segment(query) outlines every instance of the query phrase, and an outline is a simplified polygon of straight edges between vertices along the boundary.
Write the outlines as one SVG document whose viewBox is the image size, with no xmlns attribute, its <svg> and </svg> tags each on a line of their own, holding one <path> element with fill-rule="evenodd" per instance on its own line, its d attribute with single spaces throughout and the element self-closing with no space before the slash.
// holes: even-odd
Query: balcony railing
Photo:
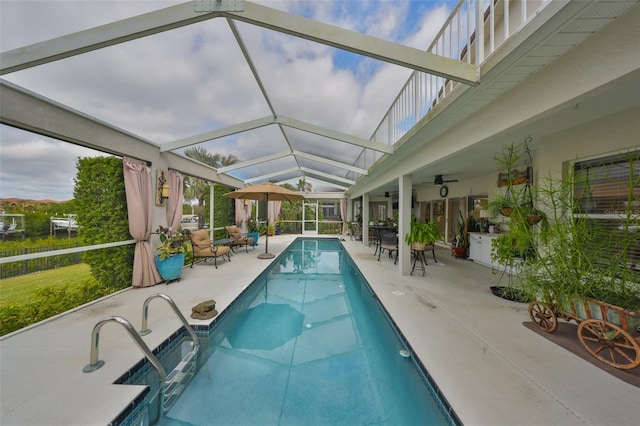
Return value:
<svg viewBox="0 0 640 426">
<path fill-rule="evenodd" d="M 479 66 L 500 46 L 523 27 L 523 26 L 552 0 L 460 0 L 426 51 L 437 55 Z M 393 146 L 399 140 L 437 105 L 445 99 L 460 83 L 445 78 L 422 72 L 414 71 L 405 84 L 369 140 Z M 364 149 L 354 165 L 367 169 L 381 157 L 382 153 Z M 347 177 L 353 179 L 358 177 L 351 172 Z M 483 43 L 476 42 L 483 39 Z"/>
</svg>

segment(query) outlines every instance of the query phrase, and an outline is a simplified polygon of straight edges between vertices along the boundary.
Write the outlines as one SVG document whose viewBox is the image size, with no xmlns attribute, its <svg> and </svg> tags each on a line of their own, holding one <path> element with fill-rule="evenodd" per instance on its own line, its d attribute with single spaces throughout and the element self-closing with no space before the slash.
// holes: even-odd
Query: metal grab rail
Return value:
<svg viewBox="0 0 640 426">
<path fill-rule="evenodd" d="M 165 294 L 157 293 L 147 298 L 143 304 L 142 325 L 142 330 L 138 333 L 143 336 L 152 332 L 148 327 L 148 315 L 149 305 L 152 300 L 158 298 L 164 299 L 171 307 L 176 315 L 180 320 L 191 337 L 192 341 L 192 347 L 188 354 L 183 358 L 165 379 L 164 384 L 163 392 L 160 396 L 161 400 L 160 407 L 161 413 L 164 414 L 170 409 L 182 392 L 186 384 L 193 376 L 195 369 L 197 356 L 199 349 L 199 340 L 194 331 L 171 298 Z"/>
<path fill-rule="evenodd" d="M 152 352 L 146 343 L 142 339 L 133 326 L 127 319 L 119 316 L 111 316 L 100 321 L 94 326 L 91 337 L 91 344 L 90 363 L 83 368 L 83 372 L 88 373 L 92 372 L 102 367 L 106 362 L 99 359 L 99 333 L 103 325 L 109 322 L 115 322 L 120 324 L 124 327 L 141 350 L 157 371 L 159 378 L 159 400 L 160 402 L 158 407 L 159 411 L 159 419 L 163 413 L 164 395 L 164 388 L 166 377 L 166 373 L 159 361 Z"/>
<path fill-rule="evenodd" d="M 178 308 L 173 300 L 168 296 L 162 293 L 158 293 L 148 297 L 143 303 L 142 326 L 139 335 L 146 335 L 152 332 L 148 327 L 148 308 L 151 301 L 156 298 L 162 298 L 170 305 L 176 315 L 185 327 L 193 342 L 193 350 L 197 351 L 199 347 L 199 340 L 193 329 Z"/>
<path fill-rule="evenodd" d="M 157 371 L 159 376 L 158 393 L 158 420 L 165 414 L 165 407 L 167 411 L 181 392 L 181 385 L 192 376 L 196 358 L 199 348 L 199 340 L 193 329 L 179 310 L 173 300 L 167 295 L 159 293 L 147 298 L 143 305 L 142 330 L 138 333 L 128 320 L 119 316 L 114 316 L 103 319 L 94 326 L 91 338 L 91 346 L 90 363 L 83 368 L 83 372 L 90 373 L 102 367 L 106 362 L 99 359 L 99 333 L 103 325 L 109 322 L 117 322 L 124 327 Z M 171 373 L 168 381 L 166 372 L 157 358 L 141 337 L 152 332 L 148 327 L 148 307 L 151 301 L 156 298 L 162 298 L 169 304 L 192 338 L 192 349 Z M 167 392 L 167 380 L 170 384 Z M 170 397 L 171 401 L 167 402 L 166 398 Z"/>
</svg>

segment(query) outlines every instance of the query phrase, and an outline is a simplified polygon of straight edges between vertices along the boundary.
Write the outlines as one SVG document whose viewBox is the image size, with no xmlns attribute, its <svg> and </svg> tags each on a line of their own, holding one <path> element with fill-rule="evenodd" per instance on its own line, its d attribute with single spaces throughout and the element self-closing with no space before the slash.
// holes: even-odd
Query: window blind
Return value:
<svg viewBox="0 0 640 426">
<path fill-rule="evenodd" d="M 628 153 L 575 163 L 574 168 L 574 183 L 573 192 L 575 204 L 574 209 L 574 220 L 581 220 L 589 227 L 595 246 L 602 252 L 597 255 L 615 259 L 640 273 L 640 150 Z"/>
</svg>

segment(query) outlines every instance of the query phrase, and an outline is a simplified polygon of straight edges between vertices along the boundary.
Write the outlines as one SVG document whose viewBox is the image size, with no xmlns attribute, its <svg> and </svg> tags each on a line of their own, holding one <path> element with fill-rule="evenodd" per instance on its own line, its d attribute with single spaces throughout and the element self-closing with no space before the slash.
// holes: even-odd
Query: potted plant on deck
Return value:
<svg viewBox="0 0 640 426">
<path fill-rule="evenodd" d="M 455 232 L 455 237 L 453 241 L 451 246 L 453 255 L 457 258 L 465 259 L 468 247 L 468 237 L 467 224 L 462 215 L 462 211 L 459 211 L 459 220 Z"/>
<path fill-rule="evenodd" d="M 247 225 L 248 225 L 248 230 L 247 237 L 249 238 L 253 238 L 254 243 L 253 243 L 256 247 L 258 244 L 258 240 L 260 235 L 259 230 L 259 224 L 257 220 L 253 220 L 253 218 L 249 218 Z"/>
<path fill-rule="evenodd" d="M 169 228 L 165 228 L 161 226 L 155 231 L 159 236 L 161 242 L 160 246 L 156 249 L 158 253 L 155 257 L 156 265 L 161 276 L 166 281 L 174 281 L 180 278 L 185 259 L 185 254 L 187 250 L 188 237 L 182 233 L 181 229 L 173 231 Z"/>
<path fill-rule="evenodd" d="M 437 240 L 442 240 L 442 236 L 436 222 L 420 222 L 413 216 L 411 223 L 410 232 L 405 235 L 405 242 L 409 244 L 413 250 L 424 251 L 426 246 L 433 245 Z"/>
</svg>

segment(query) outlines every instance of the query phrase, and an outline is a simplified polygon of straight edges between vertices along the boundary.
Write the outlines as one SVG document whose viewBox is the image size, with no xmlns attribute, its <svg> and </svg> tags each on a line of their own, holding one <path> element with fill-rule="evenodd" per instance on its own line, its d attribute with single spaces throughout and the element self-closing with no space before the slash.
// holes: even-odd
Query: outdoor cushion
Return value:
<svg viewBox="0 0 640 426">
<path fill-rule="evenodd" d="M 247 246 L 247 252 L 249 244 L 255 248 L 254 241 L 254 237 L 247 237 L 247 233 L 242 233 L 240 229 L 235 225 L 230 226 L 225 227 L 229 237 L 232 240 L 231 245 L 234 246 Z"/>
<path fill-rule="evenodd" d="M 212 244 L 207 229 L 202 229 L 193 232 L 190 234 L 190 238 L 193 249 L 193 259 L 198 258 L 198 257 L 207 259 L 208 258 L 213 258 L 215 266 L 217 270 L 217 257 L 227 255 L 228 260 L 230 261 L 230 254 L 231 248 L 228 246 L 217 246 Z M 192 261 L 191 268 L 193 265 L 193 260 Z"/>
</svg>

